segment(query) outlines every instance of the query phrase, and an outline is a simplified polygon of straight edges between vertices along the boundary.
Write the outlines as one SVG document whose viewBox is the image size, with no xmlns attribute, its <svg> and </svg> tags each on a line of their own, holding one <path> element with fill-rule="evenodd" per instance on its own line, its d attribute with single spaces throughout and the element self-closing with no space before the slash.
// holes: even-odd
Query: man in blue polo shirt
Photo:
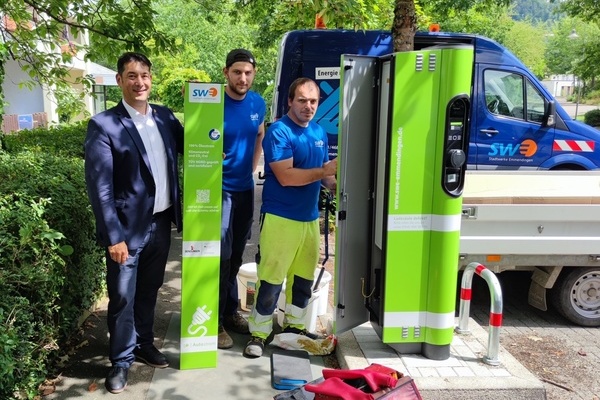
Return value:
<svg viewBox="0 0 600 400">
<path fill-rule="evenodd" d="M 226 329 L 241 333 L 248 333 L 248 323 L 238 312 L 238 298 L 237 277 L 246 243 L 249 238 L 253 221 L 254 201 L 254 187 L 253 172 L 256 168 L 261 155 L 261 144 L 264 134 L 265 102 L 261 96 L 250 90 L 256 73 L 256 62 L 254 56 L 246 49 L 234 49 L 227 55 L 225 67 L 223 71 L 226 79 L 225 94 L 223 149 L 224 154 L 223 167 L 221 246 L 218 348 L 224 349 L 233 347 L 233 341 Z"/>
<path fill-rule="evenodd" d="M 249 318 L 249 327 L 252 337 L 243 351 L 246 357 L 260 357 L 264 349 L 265 341 L 272 331 L 272 317 L 284 280 L 286 280 L 286 300 L 283 332 L 303 335 L 312 339 L 318 339 L 317 335 L 307 331 L 303 322 L 311 296 L 315 269 L 319 260 L 319 245 L 320 241 L 318 199 L 321 184 L 333 190 L 336 184 L 337 160 L 329 161 L 327 135 L 323 128 L 312 120 L 318 107 L 319 89 L 315 82 L 307 78 L 299 78 L 291 84 L 288 96 L 289 113 L 270 126 L 263 142 L 265 165 L 265 180 L 261 213 L 261 226 L 257 264 L 258 281 L 255 304 Z"/>
</svg>

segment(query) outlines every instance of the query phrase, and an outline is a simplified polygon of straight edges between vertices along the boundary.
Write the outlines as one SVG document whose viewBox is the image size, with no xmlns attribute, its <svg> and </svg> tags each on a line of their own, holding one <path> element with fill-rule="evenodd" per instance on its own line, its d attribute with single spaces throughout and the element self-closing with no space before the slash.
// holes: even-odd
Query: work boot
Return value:
<svg viewBox="0 0 600 400">
<path fill-rule="evenodd" d="M 223 325 L 231 331 L 242 334 L 249 334 L 249 329 L 247 320 L 238 312 L 234 313 L 236 314 L 230 315 L 225 315 L 223 318 Z"/>
<path fill-rule="evenodd" d="M 225 330 L 223 326 L 219 326 L 218 329 L 218 348 L 221 349 L 228 349 L 232 347 L 234 343 L 232 338 L 230 336 Z"/>
<path fill-rule="evenodd" d="M 247 344 L 244 350 L 243 354 L 248 357 L 252 358 L 256 358 L 262 356 L 265 344 L 265 339 L 259 338 L 261 337 L 252 336 L 251 340 Z"/>
</svg>

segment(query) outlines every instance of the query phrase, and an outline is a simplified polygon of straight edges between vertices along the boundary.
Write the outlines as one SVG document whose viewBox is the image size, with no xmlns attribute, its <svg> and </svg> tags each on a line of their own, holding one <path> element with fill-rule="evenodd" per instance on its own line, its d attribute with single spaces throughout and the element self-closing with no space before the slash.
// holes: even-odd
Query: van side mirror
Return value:
<svg viewBox="0 0 600 400">
<path fill-rule="evenodd" d="M 543 119 L 542 124 L 542 126 L 547 127 L 551 127 L 555 126 L 556 122 L 556 107 L 555 102 L 554 100 L 550 100 L 545 103 L 545 110 Z"/>
</svg>

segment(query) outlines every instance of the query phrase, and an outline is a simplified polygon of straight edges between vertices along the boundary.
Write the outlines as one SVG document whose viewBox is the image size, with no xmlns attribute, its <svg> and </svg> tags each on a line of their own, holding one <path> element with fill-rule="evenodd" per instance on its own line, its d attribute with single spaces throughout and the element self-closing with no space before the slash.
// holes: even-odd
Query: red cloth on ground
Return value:
<svg viewBox="0 0 600 400">
<path fill-rule="evenodd" d="M 363 378 L 373 393 L 384 388 L 394 387 L 398 380 L 387 374 L 369 370 L 362 369 L 346 370 L 324 369 L 322 372 L 326 381 L 334 376 L 343 380 L 350 379 L 356 379 Z"/>
<path fill-rule="evenodd" d="M 374 400 L 374 397 L 370 394 L 365 393 L 356 388 L 349 385 L 342 381 L 340 378 L 332 377 L 323 381 L 316 385 L 308 384 L 304 386 L 305 390 L 316 394 L 316 400 L 318 395 L 323 395 L 330 396 L 335 399 L 348 400 Z"/>
</svg>

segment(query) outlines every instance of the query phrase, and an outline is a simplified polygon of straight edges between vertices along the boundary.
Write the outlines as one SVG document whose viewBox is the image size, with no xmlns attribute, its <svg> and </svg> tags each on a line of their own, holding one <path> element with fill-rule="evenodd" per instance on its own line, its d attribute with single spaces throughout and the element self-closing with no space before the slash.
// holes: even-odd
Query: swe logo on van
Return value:
<svg viewBox="0 0 600 400">
<path fill-rule="evenodd" d="M 194 83 L 189 83 L 189 101 L 192 103 L 221 103 L 221 96 L 222 86 L 218 84 Z"/>
<path fill-rule="evenodd" d="M 520 143 L 495 143 L 491 144 L 490 149 L 488 153 L 489 156 L 494 157 L 502 156 L 503 157 L 513 157 L 518 154 L 526 158 L 533 157 L 537 151 L 538 147 L 536 142 L 530 139 L 526 139 Z"/>
</svg>

